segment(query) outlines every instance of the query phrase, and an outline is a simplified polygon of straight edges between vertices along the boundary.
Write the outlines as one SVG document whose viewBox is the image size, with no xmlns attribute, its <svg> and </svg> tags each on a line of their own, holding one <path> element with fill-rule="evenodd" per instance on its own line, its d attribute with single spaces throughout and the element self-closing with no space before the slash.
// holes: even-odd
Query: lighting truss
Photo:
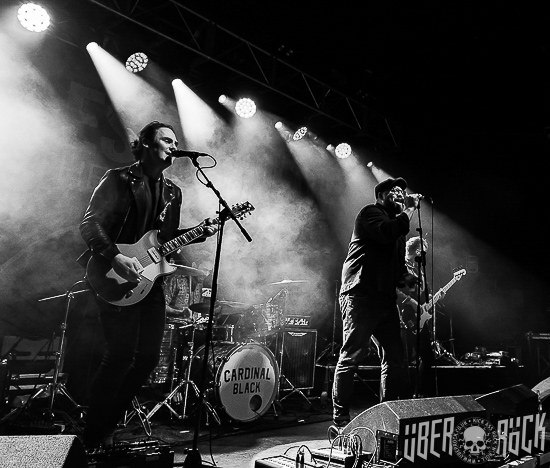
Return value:
<svg viewBox="0 0 550 468">
<path fill-rule="evenodd" d="M 314 115 L 327 119 L 333 128 L 352 130 L 354 134 L 363 136 L 390 149 L 399 147 L 387 118 L 359 101 L 289 64 L 280 58 L 239 37 L 221 26 L 193 11 L 177 0 L 147 1 L 135 1 L 129 9 L 125 3 L 114 0 L 88 0 L 89 3 L 105 10 L 119 18 L 112 21 L 113 29 L 122 23 L 138 26 L 146 32 L 157 36 L 163 47 L 168 43 L 194 53 L 197 57 L 193 62 L 193 72 L 209 77 L 220 75 L 212 67 L 221 67 L 283 97 L 309 111 Z M 195 34 L 199 30 L 209 32 L 201 35 Z"/>
</svg>

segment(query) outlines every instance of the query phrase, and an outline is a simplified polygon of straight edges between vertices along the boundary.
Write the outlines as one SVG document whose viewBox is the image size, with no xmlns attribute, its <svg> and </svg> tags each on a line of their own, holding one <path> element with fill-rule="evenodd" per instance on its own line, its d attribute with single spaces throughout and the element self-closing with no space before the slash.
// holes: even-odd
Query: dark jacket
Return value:
<svg viewBox="0 0 550 468">
<path fill-rule="evenodd" d="M 348 254 L 343 266 L 341 293 L 366 294 L 373 292 L 388 294 L 395 297 L 397 287 L 407 273 L 405 262 L 405 235 L 410 231 L 409 217 L 405 213 L 395 216 L 390 216 L 381 204 L 372 204 L 364 207 L 356 217 L 354 228 L 348 250 Z"/>
<path fill-rule="evenodd" d="M 115 243 L 132 244 L 138 241 L 145 233 L 154 228 L 160 230 L 159 241 L 164 242 L 170 240 L 186 231 L 178 229 L 179 224 L 182 199 L 181 189 L 161 175 L 160 202 L 156 219 L 148 222 L 146 214 L 151 213 L 152 205 L 141 164 L 139 162 L 130 166 L 108 170 L 102 178 L 93 193 L 90 202 L 80 226 L 80 232 L 89 249 L 77 261 L 85 266 L 91 253 L 102 256 L 105 260 L 110 262 L 119 251 Z"/>
</svg>

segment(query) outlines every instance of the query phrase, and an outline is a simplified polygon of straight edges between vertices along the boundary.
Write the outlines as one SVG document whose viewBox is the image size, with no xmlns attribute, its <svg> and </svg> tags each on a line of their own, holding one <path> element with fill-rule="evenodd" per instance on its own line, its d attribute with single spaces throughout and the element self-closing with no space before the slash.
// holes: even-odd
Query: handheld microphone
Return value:
<svg viewBox="0 0 550 468">
<path fill-rule="evenodd" d="M 197 157 L 204 156 L 208 156 L 208 154 L 206 153 L 193 151 L 183 150 L 173 150 L 170 154 L 170 156 L 176 158 L 187 157 L 192 159 L 196 159 Z"/>
<path fill-rule="evenodd" d="M 416 193 L 412 193 L 414 194 L 409 194 L 409 196 L 415 198 L 420 201 L 421 200 L 427 200 L 432 201 L 431 197 Z"/>
</svg>

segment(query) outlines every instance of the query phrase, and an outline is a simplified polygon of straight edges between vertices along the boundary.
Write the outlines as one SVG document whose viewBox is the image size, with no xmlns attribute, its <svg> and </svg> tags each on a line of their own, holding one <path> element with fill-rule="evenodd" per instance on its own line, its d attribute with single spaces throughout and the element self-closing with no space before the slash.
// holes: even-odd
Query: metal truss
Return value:
<svg viewBox="0 0 550 468">
<path fill-rule="evenodd" d="M 169 69 L 176 70 L 188 77 L 193 77 L 211 82 L 222 81 L 222 90 L 244 78 L 262 92 L 275 93 L 279 96 L 273 109 L 265 109 L 281 115 L 291 115 L 302 122 L 305 116 L 323 127 L 317 133 L 324 130 L 350 135 L 354 138 L 369 139 L 371 143 L 383 144 L 386 149 L 398 149 L 398 141 L 387 120 L 382 114 L 368 107 L 360 100 L 353 98 L 322 81 L 289 64 L 278 55 L 265 50 L 240 37 L 175 0 L 88 0 L 88 2 L 109 12 L 114 20 L 108 23 L 107 27 L 110 33 L 126 33 L 130 29 L 137 31 L 142 43 L 146 44 L 148 53 L 158 53 L 156 60 Z"/>
</svg>

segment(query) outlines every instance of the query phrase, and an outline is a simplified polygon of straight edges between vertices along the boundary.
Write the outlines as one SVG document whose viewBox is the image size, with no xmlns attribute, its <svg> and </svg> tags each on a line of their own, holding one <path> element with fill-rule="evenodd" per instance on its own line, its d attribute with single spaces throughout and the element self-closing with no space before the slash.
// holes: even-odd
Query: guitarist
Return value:
<svg viewBox="0 0 550 468">
<path fill-rule="evenodd" d="M 89 250 L 78 259 L 81 264 L 92 256 L 105 262 L 124 280 L 136 283 L 140 282 L 140 265 L 137 261 L 122 254 L 116 244 L 133 244 L 151 229 L 159 229 L 159 241 L 166 242 L 187 231 L 179 228 L 182 194 L 181 189 L 162 174 L 172 163 L 171 152 L 177 148 L 178 143 L 173 126 L 156 121 L 146 125 L 131 146 L 136 162 L 132 165 L 107 171 L 94 191 L 80 226 L 80 232 Z M 147 296 L 138 303 L 122 307 L 113 305 L 96 296 L 100 319 L 106 345 L 103 359 L 92 383 L 88 413 L 83 438 L 86 449 L 112 444 L 114 431 L 138 391 L 158 363 L 165 325 L 165 299 L 163 291 L 163 279 L 159 276 Z M 199 241 L 215 234 L 217 227 L 207 218 L 203 223 L 205 231 Z"/>
<path fill-rule="evenodd" d="M 417 258 L 421 256 L 421 239 L 418 235 L 407 240 L 405 248 L 405 262 L 408 272 L 418 280 L 412 288 L 403 288 L 397 290 L 399 306 L 402 324 L 403 338 L 407 352 L 407 358 L 410 362 L 415 359 L 419 359 L 419 367 L 418 380 L 415 386 L 415 397 L 433 396 L 433 371 L 432 367 L 435 363 L 435 356 L 431 345 L 432 341 L 431 319 L 426 322 L 420 331 L 420 337 L 418 341 L 415 332 L 417 325 L 417 303 L 419 296 L 422 304 L 424 302 L 426 282 L 422 273 L 419 280 Z M 428 248 L 428 242 L 422 239 L 424 253 Z"/>
</svg>

